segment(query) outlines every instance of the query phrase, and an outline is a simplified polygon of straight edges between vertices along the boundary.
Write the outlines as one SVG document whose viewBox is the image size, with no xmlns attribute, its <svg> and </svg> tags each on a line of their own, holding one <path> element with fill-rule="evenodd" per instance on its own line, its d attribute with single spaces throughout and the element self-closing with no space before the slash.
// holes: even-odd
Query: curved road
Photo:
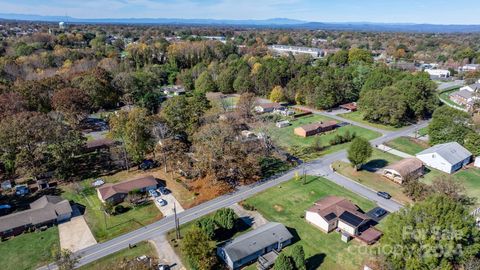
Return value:
<svg viewBox="0 0 480 270">
<path fill-rule="evenodd" d="M 387 200 L 377 196 L 375 191 L 341 175 L 335 173 L 330 166 L 333 161 L 346 159 L 346 150 L 333 153 L 303 164 L 281 175 L 255 183 L 251 185 L 239 187 L 235 192 L 217 198 L 186 210 L 178 215 L 181 224 L 191 221 L 220 209 L 241 201 L 267 189 L 292 179 L 296 173 L 301 175 L 305 165 L 308 174 L 321 176 L 357 194 L 375 202 L 380 206 L 391 212 L 399 210 L 402 206 L 401 204 L 392 200 Z M 80 258 L 77 267 L 87 264 L 113 253 L 129 247 L 129 244 L 135 244 L 158 236 L 174 229 L 174 219 L 171 215 L 156 222 L 108 241 L 91 246 L 75 253 Z M 371 141 L 372 146 L 378 145 L 398 137 L 408 135 L 428 125 L 428 121 L 424 121 L 417 124 L 395 131 L 387 131 L 381 130 L 382 136 Z M 364 127 L 366 125 L 361 124 L 322 112 L 315 112 L 348 123 Z M 53 263 L 38 269 L 58 269 Z M 367 126 L 370 129 L 377 131 L 378 129 Z"/>
</svg>

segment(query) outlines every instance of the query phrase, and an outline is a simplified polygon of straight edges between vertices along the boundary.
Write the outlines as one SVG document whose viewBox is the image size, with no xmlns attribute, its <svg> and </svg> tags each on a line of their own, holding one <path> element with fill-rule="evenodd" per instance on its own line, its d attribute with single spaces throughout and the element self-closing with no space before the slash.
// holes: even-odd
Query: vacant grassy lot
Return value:
<svg viewBox="0 0 480 270">
<path fill-rule="evenodd" d="M 277 128 L 274 123 L 269 123 L 264 130 L 273 140 L 277 145 L 283 148 L 301 158 L 307 160 L 311 159 L 343 149 L 348 147 L 349 143 L 342 144 L 340 145 L 330 146 L 330 140 L 337 134 L 345 134 L 345 132 L 355 133 L 357 136 L 365 138 L 369 140 L 379 137 L 379 133 L 366 129 L 352 125 L 348 125 L 338 128 L 335 130 L 321 134 L 304 138 L 294 134 L 294 128 L 313 123 L 317 123 L 323 121 L 328 121 L 332 119 L 319 115 L 310 115 L 291 121 L 292 125 L 284 128 Z M 324 149 L 320 151 L 305 151 L 305 149 L 313 146 L 317 141 L 318 140 Z"/>
<path fill-rule="evenodd" d="M 408 197 L 404 195 L 401 185 L 395 183 L 382 176 L 381 174 L 374 172 L 388 165 L 402 159 L 400 157 L 374 149 L 372 157 L 363 167 L 362 171 L 355 171 L 349 162 L 337 161 L 332 164 L 337 173 L 341 174 L 349 178 L 373 189 L 377 191 L 385 191 L 391 194 L 394 199 L 404 203 L 410 203 L 411 201 Z"/>
<path fill-rule="evenodd" d="M 414 155 L 428 148 L 429 146 L 426 142 L 416 139 L 409 137 L 399 137 L 395 139 L 386 143 L 386 145 L 397 150 L 413 155 Z"/>
<path fill-rule="evenodd" d="M 393 131 L 398 129 L 400 129 L 395 127 L 381 124 L 373 123 L 363 119 L 363 116 L 361 112 L 359 111 L 354 111 L 356 112 L 352 112 L 338 115 L 341 117 L 351 120 L 368 125 L 373 127 L 391 131 Z"/>
<path fill-rule="evenodd" d="M 304 186 L 300 180 L 291 180 L 279 186 L 273 187 L 245 201 L 252 205 L 266 218 L 270 221 L 281 222 L 291 230 L 298 241 L 293 245 L 303 245 L 310 269 L 359 269 L 366 256 L 356 253 L 354 248 L 350 252 L 347 248 L 360 246 L 355 240 L 348 243 L 341 242 L 339 233 L 333 232 L 326 234 L 306 222 L 304 218 L 305 210 L 311 206 L 317 200 L 329 195 L 336 195 L 348 198 L 360 206 L 363 210 L 367 211 L 374 207 L 374 203 L 366 199 L 362 198 L 343 188 L 323 178 L 310 176 Z M 290 253 L 293 244 L 285 249 L 285 252 Z"/>
<path fill-rule="evenodd" d="M 130 211 L 116 215 L 106 215 L 102 209 L 103 205 L 97 196 L 96 188 L 91 187 L 92 178 L 81 182 L 74 183 L 68 186 L 63 187 L 63 192 L 62 197 L 80 204 L 86 207 L 84 216 L 94 236 L 98 242 L 102 242 L 154 222 L 162 218 L 162 214 L 154 204 L 150 202 L 144 205 L 131 207 Z M 101 177 L 107 182 L 116 182 L 123 180 L 131 179 L 131 175 L 126 175 L 130 173 L 123 172 L 110 177 Z"/>
<path fill-rule="evenodd" d="M 156 258 L 157 256 L 156 251 L 153 245 L 148 242 L 143 242 L 138 244 L 137 244 L 135 248 L 129 249 L 128 248 L 107 256 L 102 258 L 101 259 L 91 263 L 83 266 L 77 269 L 84 270 L 95 270 L 112 269 L 112 265 L 117 265 L 124 261 L 130 261 L 134 259 L 139 256 L 146 255 L 152 258 Z"/>
<path fill-rule="evenodd" d="M 35 232 L 23 234 L 4 242 L 0 242 L 0 253 L 2 257 L 0 269 L 9 270 L 24 270 L 35 269 L 52 261 L 52 250 L 60 247 L 58 229 L 57 227 L 53 227 L 41 232 Z"/>
</svg>

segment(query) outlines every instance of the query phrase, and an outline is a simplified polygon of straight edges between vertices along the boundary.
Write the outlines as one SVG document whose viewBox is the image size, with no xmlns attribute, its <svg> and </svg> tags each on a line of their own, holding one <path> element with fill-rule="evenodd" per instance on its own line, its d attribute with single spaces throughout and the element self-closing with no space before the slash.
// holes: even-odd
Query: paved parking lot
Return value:
<svg viewBox="0 0 480 270">
<path fill-rule="evenodd" d="M 165 217 L 169 216 L 174 214 L 174 204 L 177 212 L 177 214 L 184 211 L 183 207 L 180 204 L 173 195 L 172 193 L 168 194 L 159 196 L 167 202 L 166 206 L 161 206 L 155 199 L 155 204 L 159 209 Z"/>
<path fill-rule="evenodd" d="M 96 244 L 97 242 L 94 237 L 83 216 L 76 216 L 78 217 L 73 217 L 70 221 L 62 223 L 58 225 L 60 242 L 61 249 L 68 249 L 74 252 L 90 246 Z"/>
</svg>

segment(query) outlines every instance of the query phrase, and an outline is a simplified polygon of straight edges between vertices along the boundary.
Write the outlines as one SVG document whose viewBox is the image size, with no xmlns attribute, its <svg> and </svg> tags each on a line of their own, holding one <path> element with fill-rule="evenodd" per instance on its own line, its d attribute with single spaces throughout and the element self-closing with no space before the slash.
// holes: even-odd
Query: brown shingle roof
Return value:
<svg viewBox="0 0 480 270">
<path fill-rule="evenodd" d="M 279 108 L 283 106 L 278 103 L 262 103 L 257 105 L 265 109 L 270 108 Z"/>
<path fill-rule="evenodd" d="M 59 215 L 67 214 L 72 212 L 72 209 L 68 201 L 60 197 L 56 196 L 48 196 L 46 195 L 30 204 L 31 209 L 11 214 L 6 216 L 0 217 L 0 230 L 1 232 L 16 228 L 23 226 L 41 224 L 52 220 L 56 220 Z"/>
<path fill-rule="evenodd" d="M 119 193 L 127 193 L 134 190 L 156 185 L 159 183 L 157 181 L 152 175 L 147 176 L 114 184 L 110 183 L 104 185 L 98 188 L 97 188 L 101 195 L 104 200 L 105 200 Z"/>
<path fill-rule="evenodd" d="M 361 212 L 361 209 L 356 205 L 347 199 L 341 197 L 333 196 L 328 196 L 321 199 L 314 203 L 314 205 L 306 211 L 317 213 L 325 219 L 330 220 L 340 217 L 343 213 L 348 212 L 364 220 L 369 219 L 368 216 Z"/>
<path fill-rule="evenodd" d="M 89 141 L 86 144 L 86 148 L 89 149 L 97 148 L 106 146 L 104 147 L 110 146 L 114 144 L 114 141 L 113 141 L 109 139 L 104 138 L 100 139 Z"/>
<path fill-rule="evenodd" d="M 333 120 L 331 120 L 331 121 L 315 123 L 310 124 L 299 127 L 301 128 L 307 132 L 312 131 L 319 129 L 324 129 L 328 127 L 336 126 L 337 122 Z"/>
<path fill-rule="evenodd" d="M 404 159 L 399 161 L 393 164 L 386 167 L 384 168 L 387 169 L 393 170 L 397 172 L 402 176 L 406 176 L 410 174 L 415 172 L 423 167 L 423 162 L 416 158 L 406 158 Z"/>
</svg>

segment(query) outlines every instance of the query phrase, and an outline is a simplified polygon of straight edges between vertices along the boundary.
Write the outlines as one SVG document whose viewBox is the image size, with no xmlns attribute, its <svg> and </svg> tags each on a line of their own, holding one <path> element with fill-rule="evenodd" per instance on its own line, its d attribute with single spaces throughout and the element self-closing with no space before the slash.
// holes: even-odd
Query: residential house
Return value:
<svg viewBox="0 0 480 270">
<path fill-rule="evenodd" d="M 161 88 L 161 91 L 166 95 L 169 97 L 182 95 L 186 93 L 186 91 L 184 87 L 179 85 L 174 85 L 172 86 L 165 86 Z"/>
<path fill-rule="evenodd" d="M 417 154 L 416 153 L 416 157 L 422 161 L 425 165 L 439 170 L 450 174 L 460 169 L 464 166 L 471 162 L 472 154 L 457 142 L 448 142 L 450 143 L 439 144 L 429 148 Z"/>
<path fill-rule="evenodd" d="M 85 148 L 86 152 L 92 152 L 102 150 L 108 150 L 110 147 L 114 146 L 115 142 L 112 140 L 105 138 L 101 138 L 99 139 L 91 140 L 86 142 L 86 146 Z"/>
<path fill-rule="evenodd" d="M 463 88 L 458 91 L 456 91 L 450 94 L 449 98 L 454 102 L 460 105 L 464 106 L 468 109 L 472 108 L 474 104 L 476 99 L 480 99 L 479 98 L 475 93 L 476 92 L 471 91 L 466 88 Z"/>
<path fill-rule="evenodd" d="M 480 70 L 480 64 L 466 64 L 466 65 L 459 67 L 458 70 L 460 72 L 464 72 L 475 71 Z"/>
<path fill-rule="evenodd" d="M 303 54 L 305 55 L 309 55 L 313 58 L 321 58 L 325 56 L 325 52 L 321 49 L 320 48 L 302 47 L 297 46 L 279 45 L 270 45 L 272 46 L 268 46 L 269 50 L 280 55 L 286 55 L 290 54 L 295 55 Z"/>
<path fill-rule="evenodd" d="M 275 111 L 273 110 L 278 110 L 282 108 L 283 106 L 278 103 L 261 103 L 254 107 L 255 112 L 260 113 L 267 113 Z"/>
<path fill-rule="evenodd" d="M 245 265 L 255 261 L 261 256 L 268 254 L 273 254 L 281 250 L 292 242 L 293 236 L 283 224 L 275 222 L 270 222 L 253 230 L 241 235 L 218 246 L 217 251 L 218 256 L 223 260 L 230 269 L 238 269 Z"/>
<path fill-rule="evenodd" d="M 411 180 L 416 179 L 424 174 L 424 168 L 423 163 L 419 159 L 413 158 L 406 158 L 393 164 L 388 166 L 383 169 L 383 176 L 399 184 L 401 184 L 407 180 Z"/>
<path fill-rule="evenodd" d="M 30 209 L 0 217 L 0 237 L 4 238 L 20 234 L 31 229 L 39 228 L 43 226 L 49 226 L 69 220 L 72 215 L 72 209 L 68 201 L 58 196 L 53 196 L 45 195 L 30 204 Z"/>
<path fill-rule="evenodd" d="M 317 134 L 335 129 L 337 125 L 336 121 L 331 120 L 331 121 L 315 123 L 295 128 L 293 133 L 299 136 L 304 137 L 312 136 Z"/>
<path fill-rule="evenodd" d="M 327 196 L 315 202 L 313 206 L 307 210 L 305 217 L 308 222 L 326 233 L 328 233 L 336 229 L 342 232 L 342 236 L 355 237 L 368 244 L 371 244 L 375 242 L 381 237 L 382 233 L 373 227 L 374 222 L 356 205 L 347 199 L 335 196 Z"/>
<path fill-rule="evenodd" d="M 431 78 L 447 78 L 451 76 L 451 74 L 449 70 L 441 69 L 425 69 L 424 71 L 429 74 Z"/>
<path fill-rule="evenodd" d="M 295 114 L 295 111 L 294 110 L 290 110 L 287 108 L 282 106 L 282 107 L 275 109 L 274 109 L 273 113 L 276 114 L 278 114 L 284 116 L 290 116 Z"/>
<path fill-rule="evenodd" d="M 135 190 L 139 190 L 141 192 L 145 192 L 150 189 L 156 189 L 158 185 L 157 180 L 153 176 L 149 175 L 144 177 L 139 178 L 121 182 L 112 184 L 113 183 L 107 183 L 102 186 L 97 188 L 97 195 L 100 200 L 105 203 L 106 202 L 113 204 L 117 204 L 123 202 L 128 193 Z"/>
<path fill-rule="evenodd" d="M 339 106 L 341 108 L 347 110 L 351 112 L 353 112 L 357 110 L 357 104 L 356 102 L 353 102 L 349 103 L 343 104 Z"/>
</svg>

